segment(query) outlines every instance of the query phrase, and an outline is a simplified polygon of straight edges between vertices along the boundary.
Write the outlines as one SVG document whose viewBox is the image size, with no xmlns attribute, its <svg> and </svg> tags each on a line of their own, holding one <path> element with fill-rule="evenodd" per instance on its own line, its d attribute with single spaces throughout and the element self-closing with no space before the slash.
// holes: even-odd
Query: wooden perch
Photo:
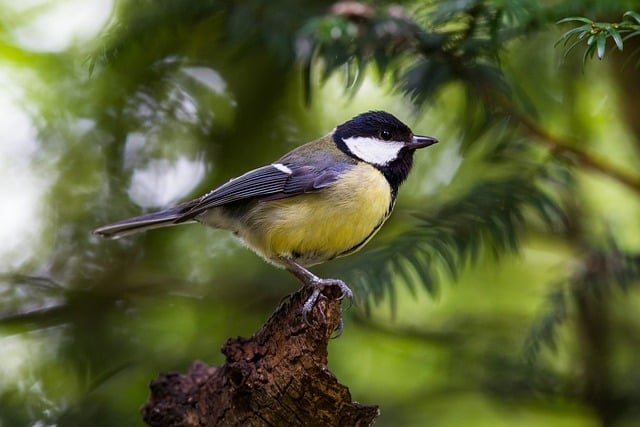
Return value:
<svg viewBox="0 0 640 427">
<path fill-rule="evenodd" d="M 378 407 L 358 404 L 352 401 L 348 388 L 338 382 L 336 378 L 327 368 L 327 345 L 334 331 L 341 321 L 340 301 L 336 299 L 340 294 L 339 287 L 330 287 L 323 291 L 324 298 L 320 297 L 309 317 L 309 326 L 304 322 L 301 314 L 302 306 L 310 294 L 310 290 L 304 287 L 284 301 L 260 330 L 248 339 L 240 337 L 228 340 L 221 349 L 227 360 L 221 367 L 211 367 L 200 361 L 193 362 L 186 376 L 176 373 L 162 374 L 150 384 L 151 396 L 141 410 L 144 421 L 152 426 L 296 426 L 300 425 L 353 426 L 371 425 L 379 413 Z"/>
</svg>

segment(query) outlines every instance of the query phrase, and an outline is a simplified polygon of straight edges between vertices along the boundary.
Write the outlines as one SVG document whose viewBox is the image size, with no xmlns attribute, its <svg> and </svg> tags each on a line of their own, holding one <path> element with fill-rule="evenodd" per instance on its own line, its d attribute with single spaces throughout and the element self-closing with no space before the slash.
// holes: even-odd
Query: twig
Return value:
<svg viewBox="0 0 640 427">
<path fill-rule="evenodd" d="M 572 161 L 587 169 L 596 171 L 617 181 L 637 193 L 640 193 L 640 177 L 635 177 L 612 166 L 603 160 L 569 145 L 568 143 L 544 130 L 527 117 L 521 115 L 517 115 L 517 119 L 522 126 L 530 134 L 536 137 L 539 142 L 549 148 L 553 152 L 565 156 Z"/>
</svg>

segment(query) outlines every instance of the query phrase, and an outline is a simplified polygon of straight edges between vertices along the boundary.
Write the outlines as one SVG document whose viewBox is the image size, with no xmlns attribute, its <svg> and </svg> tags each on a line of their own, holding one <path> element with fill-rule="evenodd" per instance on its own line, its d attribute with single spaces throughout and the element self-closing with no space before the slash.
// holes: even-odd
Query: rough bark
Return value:
<svg viewBox="0 0 640 427">
<path fill-rule="evenodd" d="M 144 421 L 152 426 L 222 426 L 231 425 L 254 426 L 295 426 L 299 425 L 356 426 L 371 425 L 379 413 L 377 406 L 362 405 L 352 401 L 348 388 L 338 382 L 336 378 L 327 368 L 327 344 L 341 320 L 340 302 L 336 298 L 340 292 L 338 287 L 326 289 L 309 316 L 309 326 L 301 317 L 302 305 L 309 295 L 309 290 L 304 288 L 293 294 L 277 308 L 265 325 L 253 337 L 229 339 L 221 349 L 227 360 L 223 366 L 211 367 L 200 361 L 194 361 L 186 375 L 174 373 L 162 374 L 150 384 L 151 396 L 141 410 Z"/>
</svg>

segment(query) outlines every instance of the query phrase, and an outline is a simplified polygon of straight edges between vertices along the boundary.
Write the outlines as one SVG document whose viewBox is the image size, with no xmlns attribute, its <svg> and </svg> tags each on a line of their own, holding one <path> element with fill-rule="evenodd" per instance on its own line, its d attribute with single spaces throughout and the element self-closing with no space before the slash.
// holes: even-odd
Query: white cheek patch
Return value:
<svg viewBox="0 0 640 427">
<path fill-rule="evenodd" d="M 399 153 L 405 144 L 398 141 L 384 141 L 377 138 L 369 137 L 351 137 L 343 140 L 346 145 L 351 152 L 360 159 L 368 163 L 383 166 L 397 159 Z"/>
</svg>

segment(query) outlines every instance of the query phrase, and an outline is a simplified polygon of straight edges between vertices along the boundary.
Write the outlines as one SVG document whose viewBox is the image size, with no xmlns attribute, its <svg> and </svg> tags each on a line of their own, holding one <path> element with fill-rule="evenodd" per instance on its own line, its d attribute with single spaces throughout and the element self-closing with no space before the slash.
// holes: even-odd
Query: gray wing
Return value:
<svg viewBox="0 0 640 427">
<path fill-rule="evenodd" d="M 264 166 L 248 172 L 221 185 L 200 198 L 190 202 L 194 203 L 176 219 L 176 223 L 187 221 L 192 219 L 209 209 L 232 203 L 255 198 L 263 198 L 271 200 L 290 197 L 301 194 L 315 192 L 334 183 L 338 179 L 340 172 L 352 166 L 348 163 L 336 163 L 327 168 L 319 169 L 312 166 L 295 166 L 279 164 Z"/>
</svg>

